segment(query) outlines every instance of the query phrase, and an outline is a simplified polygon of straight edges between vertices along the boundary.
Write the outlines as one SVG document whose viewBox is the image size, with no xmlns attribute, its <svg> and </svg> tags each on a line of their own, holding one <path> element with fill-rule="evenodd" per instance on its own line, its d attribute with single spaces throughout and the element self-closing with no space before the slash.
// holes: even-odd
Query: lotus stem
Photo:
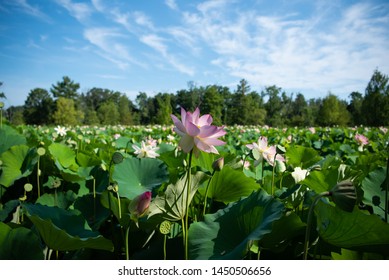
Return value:
<svg viewBox="0 0 389 280">
<path fill-rule="evenodd" d="M 330 194 L 330 192 L 326 191 L 328 192 L 324 192 L 318 195 L 310 206 L 307 219 L 307 223 L 305 236 L 304 249 L 304 260 L 307 260 L 308 250 L 309 241 L 311 225 L 312 221 L 313 212 L 314 208 L 320 199 L 325 196 L 329 196 Z"/>
<path fill-rule="evenodd" d="M 129 245 L 128 243 L 129 237 L 130 223 L 126 229 L 125 240 L 125 246 L 126 256 L 126 260 L 129 260 Z"/>
<path fill-rule="evenodd" d="M 203 216 L 204 217 L 206 213 L 207 203 L 207 197 L 209 189 L 209 186 L 212 179 L 216 171 L 217 170 L 213 170 L 212 175 L 211 173 L 211 178 L 209 180 L 207 184 L 205 195 L 204 201 Z"/>
<path fill-rule="evenodd" d="M 275 192 L 274 188 L 275 174 L 276 160 L 277 152 L 274 156 L 273 168 L 272 173 L 272 179 L 271 190 L 271 194 L 273 197 Z"/>
<path fill-rule="evenodd" d="M 185 212 L 186 210 L 185 221 L 185 233 L 184 237 L 185 241 L 184 245 L 185 249 L 185 259 L 187 260 L 189 259 L 188 252 L 189 235 L 188 231 L 189 227 L 189 208 L 190 204 L 189 202 L 191 187 L 191 168 L 193 152 L 193 149 L 192 149 L 189 154 L 189 159 L 187 175 L 187 186 L 186 203 L 186 207 Z"/>
</svg>

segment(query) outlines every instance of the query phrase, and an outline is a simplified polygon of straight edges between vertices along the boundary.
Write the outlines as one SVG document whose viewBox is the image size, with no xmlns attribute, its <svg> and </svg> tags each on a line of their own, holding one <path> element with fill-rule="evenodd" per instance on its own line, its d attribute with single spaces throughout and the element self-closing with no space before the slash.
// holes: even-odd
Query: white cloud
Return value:
<svg viewBox="0 0 389 280">
<path fill-rule="evenodd" d="M 51 21 L 50 17 L 43 12 L 38 8 L 28 3 L 27 0 L 15 0 L 12 2 L 11 3 L 19 8 L 25 13 L 38 18 L 42 20 L 47 22 L 51 22 Z"/>
<path fill-rule="evenodd" d="M 174 10 L 178 10 L 178 8 L 177 4 L 175 0 L 165 0 L 165 4 L 171 9 Z"/>
<path fill-rule="evenodd" d="M 206 49 L 212 50 L 215 54 L 210 65 L 220 66 L 221 71 L 226 71 L 233 77 L 248 79 L 250 83 L 265 85 L 275 84 L 284 88 L 294 88 L 325 92 L 329 90 L 347 95 L 354 90 L 367 82 L 376 66 L 384 66 L 383 61 L 389 61 L 389 55 L 387 51 L 389 44 L 389 35 L 388 28 L 383 27 L 383 22 L 388 23 L 389 16 L 388 11 L 377 16 L 376 8 L 367 4 L 356 4 L 344 10 L 337 20 L 332 14 L 337 10 L 320 10 L 315 14 L 303 18 L 294 14 L 265 16 L 258 11 L 244 11 L 238 10 L 232 15 L 224 16 L 226 7 L 226 1 L 208 1 L 197 6 L 197 12 L 184 12 L 183 17 L 186 24 L 186 33 L 191 35 Z M 234 8 L 229 6 L 229 12 Z"/>
<path fill-rule="evenodd" d="M 59 4 L 67 10 L 74 17 L 79 21 L 82 22 L 89 18 L 89 17 L 93 12 L 92 7 L 89 5 L 85 3 L 74 3 L 70 0 L 57 0 L 58 4 Z"/>
<path fill-rule="evenodd" d="M 142 67 L 146 67 L 145 64 L 138 61 L 131 56 L 129 52 L 127 47 L 122 43 L 120 43 L 118 39 L 126 37 L 115 29 L 105 28 L 89 28 L 84 31 L 84 37 L 92 44 L 96 46 L 99 50 L 97 53 L 102 57 L 116 64 L 119 68 L 123 70 L 127 68 L 131 64 L 135 64 Z"/>
<path fill-rule="evenodd" d="M 153 30 L 155 30 L 155 28 L 152 22 L 148 16 L 141 12 L 137 11 L 133 13 L 133 15 L 135 22 L 139 25 L 147 28 Z"/>
</svg>

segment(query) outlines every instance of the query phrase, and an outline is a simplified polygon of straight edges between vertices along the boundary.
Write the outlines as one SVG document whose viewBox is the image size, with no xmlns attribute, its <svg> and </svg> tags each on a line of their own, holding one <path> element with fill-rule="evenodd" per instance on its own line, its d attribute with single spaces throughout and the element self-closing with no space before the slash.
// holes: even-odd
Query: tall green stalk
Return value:
<svg viewBox="0 0 389 280">
<path fill-rule="evenodd" d="M 307 260 L 308 250 L 309 241 L 310 235 L 311 226 L 313 213 L 315 207 L 318 202 L 322 197 L 330 195 L 330 193 L 328 192 L 323 192 L 317 196 L 310 206 L 307 219 L 307 223 L 305 236 L 304 249 L 304 256 L 303 254 L 304 260 Z"/>
<path fill-rule="evenodd" d="M 190 201 L 189 203 L 191 188 L 191 166 L 192 162 L 193 150 L 191 150 L 189 154 L 189 160 L 187 174 L 187 186 L 186 203 L 186 207 L 185 212 L 186 210 L 184 226 L 185 228 L 184 241 L 185 255 L 185 259 L 188 260 L 189 258 L 188 251 L 189 235 L 188 231 L 189 227 L 189 211 Z"/>
<path fill-rule="evenodd" d="M 211 178 L 209 180 L 207 184 L 205 195 L 204 201 L 203 216 L 204 217 L 206 213 L 207 203 L 207 197 L 209 189 L 209 186 L 212 179 L 216 171 L 217 170 L 213 170 L 212 175 L 211 173 Z"/>
</svg>

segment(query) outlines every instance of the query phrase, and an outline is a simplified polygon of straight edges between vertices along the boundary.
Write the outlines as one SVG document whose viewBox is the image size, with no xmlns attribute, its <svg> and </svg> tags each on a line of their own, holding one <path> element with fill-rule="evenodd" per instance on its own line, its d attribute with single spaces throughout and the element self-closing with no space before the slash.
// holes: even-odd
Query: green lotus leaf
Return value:
<svg viewBox="0 0 389 280">
<path fill-rule="evenodd" d="M 381 167 L 371 172 L 363 179 L 362 184 L 362 188 L 364 192 L 363 198 L 362 202 L 373 207 L 374 213 L 378 215 L 382 218 L 386 217 L 385 216 L 385 192 L 382 187 L 385 181 L 386 175 L 386 168 Z"/>
<path fill-rule="evenodd" d="M 309 175 L 304 180 L 299 183 L 308 187 L 312 190 L 319 194 L 320 193 L 325 191 L 329 191 L 331 188 L 337 184 L 338 174 L 338 170 L 336 169 L 329 169 L 327 170 L 311 171 Z"/>
<path fill-rule="evenodd" d="M 10 147 L 18 145 L 23 145 L 27 142 L 25 137 L 21 135 L 14 129 L 6 125 L 2 125 L 4 126 L 0 129 L 0 140 L 1 138 L 0 145 L 0 154 L 1 154 L 9 149 Z"/>
<path fill-rule="evenodd" d="M 172 221 L 179 221 L 185 217 L 186 211 L 188 188 L 186 187 L 187 179 L 187 174 L 179 180 L 174 184 L 169 184 L 163 195 L 159 195 L 154 199 L 153 199 L 149 207 L 149 217 L 159 214 L 163 216 L 166 219 Z M 191 180 L 189 196 L 189 205 L 192 200 L 198 188 L 200 183 L 203 179 L 206 174 L 202 172 L 198 172 L 191 176 Z"/>
<path fill-rule="evenodd" d="M 113 249 L 113 245 L 111 241 L 105 238 L 97 232 L 92 231 L 85 228 L 86 221 L 85 220 L 78 211 L 65 210 L 60 208 L 44 206 L 39 204 L 24 204 L 23 206 L 27 212 L 27 216 L 34 224 L 37 228 L 44 242 L 50 249 L 64 251 L 76 250 L 82 248 L 88 248 L 112 251 Z"/>
<path fill-rule="evenodd" d="M 2 168 L 2 172 L 0 178 L 0 184 L 6 187 L 11 186 L 14 182 L 16 180 L 29 175 L 32 173 L 34 164 L 37 162 L 32 155 L 31 151 L 28 146 L 24 145 L 15 145 L 1 155 L 0 159 L 1 159 L 3 163 Z"/>
<path fill-rule="evenodd" d="M 18 199 L 14 199 L 16 200 L 11 200 L 5 203 L 4 206 L 0 204 L 0 221 L 2 222 L 6 220 L 10 214 L 14 212 L 17 206 L 19 206 L 20 202 Z"/>
<path fill-rule="evenodd" d="M 293 166 L 294 167 L 298 167 L 298 166 L 304 169 L 308 168 L 320 161 L 321 159 L 317 151 L 312 148 L 301 146 L 292 146 L 287 149 L 287 150 L 285 154 L 287 161 L 288 164 Z"/>
<path fill-rule="evenodd" d="M 229 166 L 225 166 L 220 172 L 216 172 L 211 180 L 208 192 L 208 196 L 216 201 L 227 203 L 236 201 L 243 197 L 250 195 L 254 191 L 258 190 L 260 187 L 253 178 L 250 178 L 244 175 L 244 173 L 238 170 L 234 170 Z"/>
<path fill-rule="evenodd" d="M 271 196 L 267 195 L 265 191 L 262 190 L 254 192 L 249 196 L 213 214 L 205 215 L 205 221 L 194 223 L 190 226 L 189 232 L 190 254 L 190 259 L 241 259 L 248 251 L 252 241 L 261 240 L 264 236 L 272 231 L 272 226 L 274 222 L 282 217 L 284 208 L 283 204 Z"/>
<path fill-rule="evenodd" d="M 23 227 L 15 228 L 13 229 L 4 223 L 0 222 L 0 259 L 7 260 L 43 260 L 44 256 L 39 237 L 29 229 Z"/>
<path fill-rule="evenodd" d="M 69 147 L 63 144 L 59 143 L 52 143 L 48 148 L 55 161 L 58 161 L 62 167 L 67 168 L 73 169 L 76 172 L 77 168 L 75 169 L 73 168 L 78 167 L 78 166 L 75 159 L 76 155 L 74 150 L 73 150 Z"/>
<path fill-rule="evenodd" d="M 88 223 L 92 230 L 98 230 L 103 222 L 107 219 L 110 214 L 109 210 L 102 205 L 100 201 L 101 195 L 102 194 L 98 194 L 94 197 L 93 193 L 91 193 L 80 197 L 76 200 L 74 204 L 74 208 L 80 211 L 85 219 Z"/>
<path fill-rule="evenodd" d="M 273 223 L 273 227 L 271 233 L 266 234 L 260 241 L 261 248 L 267 249 L 276 252 L 280 252 L 284 250 L 290 243 L 294 238 L 300 235 L 304 235 L 305 233 L 306 224 L 302 222 L 299 216 L 296 213 L 292 212 L 283 216 L 278 220 Z"/>
<path fill-rule="evenodd" d="M 117 182 L 119 186 L 119 192 L 120 196 L 129 198 L 130 200 L 146 191 L 152 191 L 155 187 L 159 187 L 162 183 L 166 182 L 168 178 L 168 174 L 166 166 L 163 162 L 157 159 L 149 158 L 127 158 L 119 164 L 115 165 L 112 176 L 113 180 Z"/>
<path fill-rule="evenodd" d="M 347 212 L 320 201 L 315 208 L 315 212 L 317 219 L 317 226 L 319 234 L 323 240 L 333 245 L 348 249 L 357 250 L 363 250 L 368 252 L 385 253 L 389 252 L 389 225 L 381 220 L 379 216 L 375 215 L 368 215 L 356 209 L 352 212 Z"/>
</svg>

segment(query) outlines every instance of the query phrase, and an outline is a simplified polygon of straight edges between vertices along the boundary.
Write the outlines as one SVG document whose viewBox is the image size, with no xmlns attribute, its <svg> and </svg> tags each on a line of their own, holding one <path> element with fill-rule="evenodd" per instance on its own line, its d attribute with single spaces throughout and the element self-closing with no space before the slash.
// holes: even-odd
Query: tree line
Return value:
<svg viewBox="0 0 389 280">
<path fill-rule="evenodd" d="M 234 90 L 218 85 L 199 86 L 189 83 L 187 89 L 179 90 L 175 93 L 159 93 L 153 96 L 149 96 L 144 92 L 140 92 L 133 103 L 124 93 L 100 88 L 93 88 L 83 93 L 79 93 L 80 84 L 65 76 L 48 90 L 41 88 L 31 89 L 23 106 L 12 106 L 6 109 L 4 115 L 11 124 L 18 125 L 23 124 L 46 125 L 126 125 L 171 124 L 170 114 L 179 114 L 181 106 L 190 111 L 199 107 L 202 114 L 210 113 L 216 125 L 268 125 L 276 127 L 291 126 L 305 127 L 314 126 L 352 126 L 356 125 L 379 126 L 389 126 L 389 77 L 376 69 L 367 86 L 364 94 L 357 92 L 350 93 L 348 101 L 340 99 L 330 92 L 323 98 L 306 99 L 302 93 L 288 94 L 281 88 L 274 85 L 266 87 L 260 93 L 253 91 L 246 80 L 242 79 Z M 0 91 L 0 98 L 6 99 L 6 94 Z"/>
</svg>

